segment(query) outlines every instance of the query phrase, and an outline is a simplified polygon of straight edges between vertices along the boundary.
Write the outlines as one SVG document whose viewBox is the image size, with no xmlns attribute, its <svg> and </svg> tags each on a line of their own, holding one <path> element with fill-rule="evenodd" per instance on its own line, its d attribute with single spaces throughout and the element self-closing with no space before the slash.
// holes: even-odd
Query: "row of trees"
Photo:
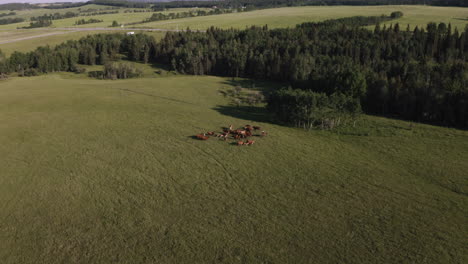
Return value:
<svg viewBox="0 0 468 264">
<path fill-rule="evenodd" d="M 52 20 L 40 20 L 36 21 L 30 22 L 30 25 L 27 27 L 22 27 L 25 28 L 33 28 L 48 27 L 52 25 Z"/>
<path fill-rule="evenodd" d="M 0 25 L 12 24 L 15 23 L 23 22 L 26 21 L 22 18 L 2 18 L 4 19 L 0 19 Z"/>
<path fill-rule="evenodd" d="M 217 6 L 221 8 L 236 8 L 249 6 L 255 8 L 266 8 L 290 6 L 311 6 L 334 5 L 352 5 L 356 6 L 371 5 L 424 5 L 447 6 L 468 6 L 468 2 L 463 0 L 319 0 L 321 1 L 313 0 L 236 0 L 214 1 L 171 1 L 167 2 L 149 1 L 141 1 L 105 0 L 95 0 L 90 2 L 90 3 L 133 8 L 138 8 L 161 7 L 165 8 L 208 7 Z"/>
<path fill-rule="evenodd" d="M 10 12 L 8 13 L 0 13 L 0 17 L 11 16 L 17 15 L 16 14 L 16 12 Z"/>
<path fill-rule="evenodd" d="M 56 20 L 61 19 L 70 18 L 74 17 L 79 16 L 79 13 L 71 12 L 65 12 L 67 13 L 62 13 L 46 14 L 39 16 L 35 17 L 31 17 L 30 20 L 32 21 L 51 20 Z"/>
<path fill-rule="evenodd" d="M 149 18 L 140 23 L 143 23 L 157 21 L 174 19 L 192 17 L 201 16 L 205 16 L 223 14 L 231 13 L 236 12 L 241 12 L 244 10 L 242 9 L 237 10 L 229 9 L 220 9 L 216 8 L 218 9 L 213 9 L 209 11 L 201 10 L 196 10 L 188 12 L 171 13 L 167 14 L 161 13 L 155 13 Z"/>
<path fill-rule="evenodd" d="M 311 109 L 335 109 L 338 117 L 349 116 L 359 112 L 359 106 L 367 113 L 392 116 L 430 123 L 468 128 L 468 27 L 463 30 L 453 29 L 450 25 L 429 23 L 426 28 L 403 29 L 397 24 L 388 27 L 377 24 L 373 31 L 358 27 L 378 18 L 371 17 L 366 19 L 360 18 L 304 24 L 295 28 L 270 30 L 266 27 L 254 27 L 243 30 L 225 30 L 210 28 L 206 33 L 196 32 L 170 32 L 158 43 L 150 35 L 140 34 L 128 36 L 120 34 L 90 36 L 76 41 L 70 41 L 54 48 L 42 47 L 31 53 L 13 53 L 10 58 L 0 63 L 0 71 L 4 73 L 24 71 L 33 68 L 39 72 L 66 71 L 76 71 L 76 64 L 102 64 L 119 59 L 122 55 L 131 61 L 156 62 L 168 65 L 172 70 L 195 75 L 207 74 L 225 76 L 244 77 L 282 82 L 292 87 L 293 91 L 270 98 L 270 109 L 280 120 L 285 121 L 290 118 L 295 125 L 317 124 L 317 115 L 303 116 L 296 113 L 309 113 Z M 316 105 L 307 103 L 303 112 L 296 109 L 291 96 L 301 98 L 318 98 L 327 97 L 327 103 Z M 327 118 L 336 122 L 343 119 Z"/>
<path fill-rule="evenodd" d="M 87 24 L 98 23 L 103 22 L 103 20 L 90 18 L 91 19 L 85 20 L 86 19 L 77 20 L 75 23 L 75 25 L 80 25 Z"/>
<path fill-rule="evenodd" d="M 37 5 L 34 5 L 26 3 L 8 3 L 4 4 L 1 4 L 0 6 L 0 10 L 23 10 L 36 9 L 41 8 Z"/>
<path fill-rule="evenodd" d="M 62 13 L 46 14 L 39 16 L 30 18 L 31 21 L 52 20 L 54 20 L 70 18 L 81 16 L 95 16 L 99 15 L 116 14 L 120 12 L 117 10 L 109 11 L 97 11 L 89 13 L 84 13 L 70 12 Z"/>
</svg>

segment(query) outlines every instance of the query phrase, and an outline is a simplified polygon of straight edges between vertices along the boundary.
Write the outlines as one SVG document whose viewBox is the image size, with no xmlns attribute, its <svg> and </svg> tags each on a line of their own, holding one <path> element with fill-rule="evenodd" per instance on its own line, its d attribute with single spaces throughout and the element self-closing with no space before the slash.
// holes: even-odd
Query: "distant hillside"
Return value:
<svg viewBox="0 0 468 264">
<path fill-rule="evenodd" d="M 197 0 L 199 1 L 183 0 L 174 1 L 168 0 L 128 0 L 125 2 L 140 3 L 147 3 L 170 2 L 192 2 L 195 4 L 198 2 L 221 2 L 228 3 L 232 5 L 251 5 L 259 7 L 262 6 L 290 6 L 313 5 L 416 5 L 420 4 L 423 5 L 448 6 L 468 6 L 468 1 L 464 0 L 241 0 L 243 1 L 235 0 L 218 1 L 206 0 Z M 124 2 L 126 1 L 112 0 L 101 0 L 100 2 L 104 1 L 109 2 Z"/>
</svg>

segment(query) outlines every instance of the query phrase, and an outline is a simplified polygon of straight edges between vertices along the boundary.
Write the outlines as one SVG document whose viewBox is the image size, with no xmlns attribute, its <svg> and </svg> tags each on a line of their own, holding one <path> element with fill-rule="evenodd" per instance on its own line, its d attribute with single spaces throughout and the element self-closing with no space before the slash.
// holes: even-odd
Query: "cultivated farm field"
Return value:
<svg viewBox="0 0 468 264">
<path fill-rule="evenodd" d="M 2 263 L 259 263 L 391 263 L 404 262 L 427 263 L 467 263 L 467 202 L 468 132 L 365 115 L 357 122 L 356 128 L 331 131 L 307 131 L 273 124 L 259 106 L 233 106 L 221 93 L 236 86 L 253 87 L 251 80 L 201 76 L 187 76 L 164 72 L 160 76 L 147 68 L 145 78 L 113 81 L 91 79 L 82 74 L 64 73 L 22 78 L 14 77 L 0 83 L 0 252 Z M 202 142 L 191 137 L 198 133 L 219 129 L 230 124 L 237 126 L 258 125 L 269 132 L 268 136 L 256 139 L 256 145 L 239 147 L 213 138 Z M 255 89 L 269 89 L 272 84 L 255 82 Z"/>
</svg>

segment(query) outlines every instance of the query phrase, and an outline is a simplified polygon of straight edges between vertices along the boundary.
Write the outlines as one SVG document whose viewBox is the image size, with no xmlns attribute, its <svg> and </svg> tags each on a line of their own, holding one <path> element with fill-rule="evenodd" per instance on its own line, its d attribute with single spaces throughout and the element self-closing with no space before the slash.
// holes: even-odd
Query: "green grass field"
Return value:
<svg viewBox="0 0 468 264">
<path fill-rule="evenodd" d="M 444 7 L 420 6 L 413 6 L 403 5 L 401 6 L 318 6 L 277 8 L 260 10 L 249 12 L 190 18 L 181 19 L 148 23 L 141 25 L 145 27 L 174 29 L 178 27 L 181 29 L 188 27 L 195 29 L 205 29 L 214 26 L 222 28 L 243 28 L 253 25 L 267 25 L 271 28 L 292 27 L 303 22 L 318 21 L 329 19 L 362 15 L 363 16 L 388 15 L 394 11 L 402 11 L 405 16 L 390 23 L 400 23 L 405 28 L 408 23 L 412 28 L 418 26 L 425 27 L 428 22 L 440 22 L 451 23 L 453 27 L 457 27 L 462 30 L 467 23 L 466 19 L 468 16 L 468 8 Z"/>
<path fill-rule="evenodd" d="M 334 131 L 307 131 L 272 124 L 261 108 L 234 107 L 219 92 L 243 81 L 208 76 L 156 75 L 146 68 L 146 78 L 114 81 L 96 80 L 70 73 L 24 78 L 14 77 L 0 83 L 0 256 L 2 263 L 371 263 L 467 263 L 468 172 L 468 132 L 369 116 L 357 122 L 357 128 Z M 251 147 L 239 147 L 214 139 L 200 141 L 190 138 L 197 133 L 213 130 L 229 125 L 257 124 L 270 133 Z M 258 82 L 255 87 L 270 87 Z"/>
<path fill-rule="evenodd" d="M 30 36 L 41 36 L 41 37 L 2 44 L 0 44 L 0 48 L 4 54 L 8 56 L 15 51 L 24 52 L 32 51 L 38 47 L 48 45 L 53 47 L 69 40 L 77 40 L 88 35 L 101 33 L 125 33 L 125 31 L 110 31 L 106 30 L 84 31 L 73 31 L 53 30 L 55 31 L 47 30 L 37 30 L 33 31 L 29 30 L 18 30 L 14 31 L 0 31 L 0 42 L 3 38 L 12 40 Z M 165 33 L 163 32 L 151 32 L 145 31 L 145 33 L 154 36 L 157 40 L 163 37 Z M 47 35 L 53 33 L 60 33 L 56 35 Z"/>
<path fill-rule="evenodd" d="M 109 27 L 114 20 L 122 24 L 144 21 L 143 20 L 152 16 L 153 12 L 124 13 L 127 10 L 136 10 L 131 8 L 120 8 L 118 14 L 110 14 L 90 16 L 82 16 L 64 19 L 53 20 L 53 24 L 50 28 L 63 27 L 76 27 L 80 28 L 97 27 Z M 18 15 L 15 17 L 21 17 L 27 19 L 25 22 L 5 25 L 0 25 L 0 29 L 7 29 L 11 30 L 16 28 L 29 26 L 29 17 L 38 16 L 46 14 L 54 13 L 77 12 L 77 8 L 71 8 L 69 9 L 56 9 L 58 11 L 46 9 L 38 9 L 23 11 L 17 11 Z M 75 25 L 75 21 L 82 19 L 86 20 L 91 18 L 103 20 L 103 22 L 90 24 L 79 25 Z M 176 8 L 161 12 L 156 12 L 165 14 L 187 12 L 194 9 L 190 8 Z M 83 10 L 94 8 L 103 7 L 96 5 L 87 5 L 80 8 Z M 105 11 L 118 11 L 116 10 L 102 10 Z M 209 10 L 204 8 L 199 10 Z"/>
</svg>

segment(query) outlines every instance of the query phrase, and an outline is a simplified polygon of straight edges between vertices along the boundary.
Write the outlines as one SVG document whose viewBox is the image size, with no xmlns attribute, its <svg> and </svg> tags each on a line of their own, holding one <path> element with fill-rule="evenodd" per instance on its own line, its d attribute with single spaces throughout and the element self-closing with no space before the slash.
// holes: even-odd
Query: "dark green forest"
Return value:
<svg viewBox="0 0 468 264">
<path fill-rule="evenodd" d="M 426 28 L 411 29 L 395 24 L 389 27 L 380 26 L 379 22 L 387 21 L 398 15 L 394 13 L 390 16 L 372 17 L 355 17 L 326 21 L 319 23 L 305 23 L 291 29 L 270 29 L 266 26 L 239 30 L 224 30 L 211 28 L 205 32 L 170 32 L 158 43 L 150 35 L 140 34 L 129 36 L 119 34 L 90 36 L 76 41 L 69 41 L 55 48 L 41 47 L 30 53 L 14 53 L 0 64 L 0 72 L 7 73 L 17 72 L 21 75 L 59 71 L 76 71 L 78 64 L 102 64 L 119 59 L 123 54 L 128 60 L 165 64 L 172 70 L 187 74 L 241 77 L 278 82 L 288 89 L 273 91 L 267 96 L 268 109 L 280 122 L 298 126 L 314 126 L 325 121 L 339 122 L 341 117 L 357 115 L 361 110 L 367 113 L 468 129 L 468 27 L 462 30 L 454 28 L 450 25 L 430 23 Z M 374 30 L 367 30 L 361 26 L 377 23 Z"/>
</svg>

